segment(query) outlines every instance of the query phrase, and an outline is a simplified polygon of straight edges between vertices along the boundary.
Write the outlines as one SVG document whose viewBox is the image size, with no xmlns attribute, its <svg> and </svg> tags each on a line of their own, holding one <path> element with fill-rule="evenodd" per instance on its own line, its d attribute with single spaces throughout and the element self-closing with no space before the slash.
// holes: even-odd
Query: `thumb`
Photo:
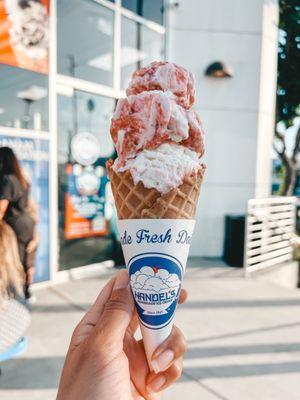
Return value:
<svg viewBox="0 0 300 400">
<path fill-rule="evenodd" d="M 122 270 L 117 274 L 114 285 L 112 289 L 111 295 L 105 306 L 100 319 L 97 324 L 96 329 L 102 335 L 102 340 L 112 342 L 116 347 L 120 343 L 123 347 L 123 339 L 127 328 L 133 316 L 134 310 L 134 303 L 130 287 L 128 274 L 126 270 Z"/>
</svg>

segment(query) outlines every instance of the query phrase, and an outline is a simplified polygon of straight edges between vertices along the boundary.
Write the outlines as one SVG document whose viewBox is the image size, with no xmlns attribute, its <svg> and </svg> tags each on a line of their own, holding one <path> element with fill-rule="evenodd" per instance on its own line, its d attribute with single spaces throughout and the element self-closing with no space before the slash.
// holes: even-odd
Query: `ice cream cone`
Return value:
<svg viewBox="0 0 300 400">
<path fill-rule="evenodd" d="M 112 118 L 110 131 L 112 139 L 116 145 L 117 159 L 107 161 L 107 169 L 119 219 L 118 224 L 120 239 L 130 280 L 130 284 L 139 318 L 147 359 L 151 369 L 153 351 L 170 335 L 182 284 L 195 223 L 194 218 L 201 187 L 206 167 L 199 162 L 204 152 L 204 135 L 199 116 L 193 108 L 195 89 L 194 75 L 182 67 L 170 62 L 154 62 L 135 72 L 126 92 L 127 97 L 119 100 Z"/>
<path fill-rule="evenodd" d="M 110 179 L 118 215 L 119 220 L 126 219 L 193 219 L 195 215 L 198 198 L 206 167 L 203 163 L 196 174 L 186 177 L 181 185 L 165 194 L 162 194 L 155 189 L 148 189 L 140 182 L 136 185 L 134 184 L 131 173 L 128 171 L 121 173 L 116 173 L 112 167 L 113 161 L 109 160 L 107 163 L 108 174 Z"/>
<path fill-rule="evenodd" d="M 109 160 L 107 164 L 108 175 L 110 179 L 119 219 L 118 223 L 120 238 L 138 313 L 146 353 L 150 369 L 153 352 L 171 333 L 176 308 L 180 292 L 194 226 L 194 218 L 201 185 L 205 171 L 205 165 L 201 165 L 197 173 L 186 178 L 180 186 L 163 195 L 155 189 L 147 189 L 140 181 L 136 186 L 129 171 L 121 173 L 115 172 L 112 167 L 113 161 Z"/>
</svg>

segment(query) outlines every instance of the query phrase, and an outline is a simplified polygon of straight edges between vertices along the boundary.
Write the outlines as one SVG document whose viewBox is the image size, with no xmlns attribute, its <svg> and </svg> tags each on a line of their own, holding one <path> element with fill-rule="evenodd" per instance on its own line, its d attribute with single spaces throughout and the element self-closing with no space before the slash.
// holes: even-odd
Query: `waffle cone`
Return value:
<svg viewBox="0 0 300 400">
<path fill-rule="evenodd" d="M 163 195 L 155 189 L 148 189 L 140 182 L 135 185 L 130 172 L 126 171 L 121 173 L 115 172 L 112 167 L 113 160 L 107 161 L 107 167 L 119 219 L 194 219 L 197 203 L 199 197 L 201 184 L 202 183 L 206 167 L 203 163 L 197 173 L 186 177 L 183 183 L 178 187 Z"/>
</svg>

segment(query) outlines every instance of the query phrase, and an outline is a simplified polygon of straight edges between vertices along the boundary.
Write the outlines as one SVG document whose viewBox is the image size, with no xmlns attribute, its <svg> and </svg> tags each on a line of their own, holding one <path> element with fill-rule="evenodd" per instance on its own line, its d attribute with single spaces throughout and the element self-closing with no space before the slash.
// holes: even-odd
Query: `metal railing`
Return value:
<svg viewBox="0 0 300 400">
<path fill-rule="evenodd" d="M 263 199 L 250 199 L 248 202 L 248 208 L 246 221 L 244 261 L 244 268 L 246 276 L 255 271 L 292 261 L 293 257 L 293 249 L 291 241 L 295 231 L 296 213 L 296 197 L 271 197 Z"/>
</svg>

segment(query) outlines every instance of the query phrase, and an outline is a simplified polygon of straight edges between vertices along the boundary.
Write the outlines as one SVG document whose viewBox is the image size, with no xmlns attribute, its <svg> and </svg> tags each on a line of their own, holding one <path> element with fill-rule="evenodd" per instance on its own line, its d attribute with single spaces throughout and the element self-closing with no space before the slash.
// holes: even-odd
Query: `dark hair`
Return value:
<svg viewBox="0 0 300 400">
<path fill-rule="evenodd" d="M 24 189 L 28 189 L 29 185 L 28 181 L 26 179 L 23 174 L 21 169 L 20 164 L 12 149 L 8 147 L 0 147 L 0 177 L 1 179 L 4 175 L 8 175 L 11 174 L 17 177 L 21 185 Z"/>
</svg>

